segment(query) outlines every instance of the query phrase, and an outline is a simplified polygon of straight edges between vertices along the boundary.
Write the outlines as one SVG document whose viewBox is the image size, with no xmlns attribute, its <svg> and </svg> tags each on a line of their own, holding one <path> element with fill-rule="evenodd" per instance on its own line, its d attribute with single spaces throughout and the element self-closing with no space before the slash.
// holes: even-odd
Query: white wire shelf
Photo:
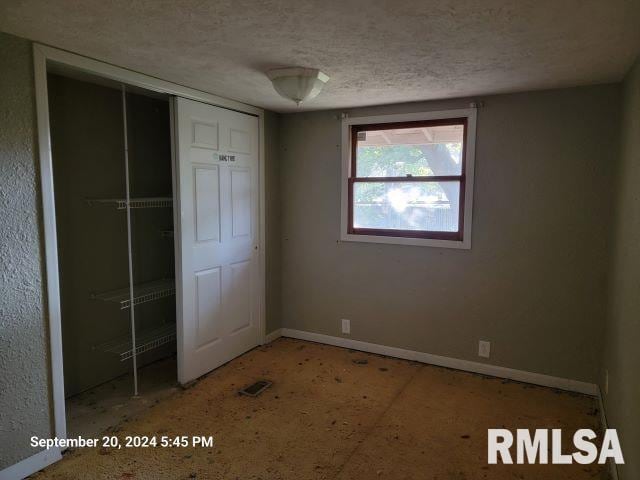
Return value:
<svg viewBox="0 0 640 480">
<path fill-rule="evenodd" d="M 134 285 L 134 305 L 138 305 L 174 295 L 175 293 L 175 281 L 172 279 L 165 279 L 142 284 Z M 91 298 L 98 300 L 119 304 L 121 311 L 130 307 L 130 294 L 129 287 L 97 294 L 93 294 Z"/>
<path fill-rule="evenodd" d="M 138 355 L 175 341 L 176 335 L 176 325 L 173 323 L 168 323 L 160 326 L 141 331 L 136 336 L 136 345 L 135 354 Z M 121 362 L 130 359 L 133 355 L 132 341 L 130 336 L 126 336 L 102 344 L 94 347 L 96 349 L 104 352 L 118 355 Z"/>
<path fill-rule="evenodd" d="M 134 209 L 141 208 L 166 208 L 174 206 L 172 197 L 139 197 L 137 198 L 131 198 L 129 201 L 130 208 Z M 124 210 L 127 206 L 127 200 L 124 198 L 101 198 L 99 199 L 86 199 L 87 203 L 91 206 L 95 205 L 113 207 L 119 210 Z"/>
</svg>

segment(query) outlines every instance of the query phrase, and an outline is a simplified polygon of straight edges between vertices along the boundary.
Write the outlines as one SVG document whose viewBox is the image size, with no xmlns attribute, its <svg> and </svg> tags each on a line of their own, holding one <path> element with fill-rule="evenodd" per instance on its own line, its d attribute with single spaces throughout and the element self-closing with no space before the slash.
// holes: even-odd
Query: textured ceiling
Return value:
<svg viewBox="0 0 640 480">
<path fill-rule="evenodd" d="M 332 78 L 319 97 L 303 105 L 303 109 L 339 108 L 620 81 L 640 49 L 640 0 L 386 0 L 254 0 L 207 1 L 203 0 L 20 0 L 0 0 L 0 29 L 14 34 L 188 86 L 276 111 L 294 111 L 297 107 L 277 95 L 263 72 L 272 67 L 301 66 L 320 68 Z"/>
</svg>

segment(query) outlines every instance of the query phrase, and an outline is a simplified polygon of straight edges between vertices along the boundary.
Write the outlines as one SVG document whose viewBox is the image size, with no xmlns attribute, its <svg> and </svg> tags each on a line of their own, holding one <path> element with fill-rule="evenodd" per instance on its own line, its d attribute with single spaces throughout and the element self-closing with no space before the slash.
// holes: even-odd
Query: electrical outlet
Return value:
<svg viewBox="0 0 640 480">
<path fill-rule="evenodd" d="M 490 342 L 479 340 L 478 356 L 486 358 L 490 358 L 490 346 L 491 346 Z"/>
<path fill-rule="evenodd" d="M 341 320 L 342 324 L 342 333 L 345 334 L 350 334 L 350 320 L 348 319 L 343 319 Z"/>
<path fill-rule="evenodd" d="M 608 369 L 605 369 L 605 373 L 604 384 L 605 395 L 608 395 L 609 391 L 609 378 Z"/>
</svg>

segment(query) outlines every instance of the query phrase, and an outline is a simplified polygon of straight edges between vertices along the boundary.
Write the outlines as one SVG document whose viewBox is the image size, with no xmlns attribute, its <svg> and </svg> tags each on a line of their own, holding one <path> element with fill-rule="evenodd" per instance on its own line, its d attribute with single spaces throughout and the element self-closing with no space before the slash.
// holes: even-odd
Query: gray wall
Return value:
<svg viewBox="0 0 640 480">
<path fill-rule="evenodd" d="M 640 478 L 640 385 L 640 191 L 640 59 L 624 81 L 621 147 L 621 162 L 616 187 L 616 218 L 611 289 L 611 306 L 606 338 L 603 371 L 608 370 L 609 380 L 609 394 L 605 394 L 604 381 L 601 386 L 609 427 L 618 429 L 627 464 L 618 467 L 623 480 Z"/>
<path fill-rule="evenodd" d="M 280 205 L 281 201 L 280 188 L 279 132 L 280 128 L 280 115 L 266 111 L 265 116 L 265 164 L 266 172 L 265 176 L 266 192 L 266 306 L 266 332 L 269 333 L 281 327 L 281 260 L 281 218 Z"/>
<path fill-rule="evenodd" d="M 37 162 L 35 111 L 31 43 L 13 36 L 0 33 L 0 134 L 0 215 L 2 219 L 0 232 L 0 470 L 38 452 L 29 446 L 29 437 L 33 435 L 48 437 L 52 429 L 48 371 L 46 306 L 43 280 L 44 272 L 39 180 Z"/>
<path fill-rule="evenodd" d="M 351 338 L 462 359 L 482 361 L 477 355 L 478 339 L 492 341 L 491 364 L 590 382 L 596 381 L 606 304 L 605 293 L 611 208 L 612 170 L 617 158 L 619 86 L 613 85 L 487 97 L 478 117 L 472 247 L 470 251 L 425 247 L 339 242 L 340 123 L 335 112 L 288 114 L 281 119 L 283 266 L 283 327 L 340 336 L 340 318 L 351 318 Z M 469 102 L 458 100 L 352 110 L 351 116 L 466 107 Z"/>
</svg>

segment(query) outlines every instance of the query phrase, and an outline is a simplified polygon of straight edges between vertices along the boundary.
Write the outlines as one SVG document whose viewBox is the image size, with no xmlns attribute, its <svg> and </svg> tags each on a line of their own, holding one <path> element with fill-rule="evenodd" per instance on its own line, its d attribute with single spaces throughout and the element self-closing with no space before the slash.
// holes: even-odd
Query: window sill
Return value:
<svg viewBox="0 0 640 480">
<path fill-rule="evenodd" d="M 388 244 L 416 246 L 460 249 L 471 250 L 471 243 L 470 239 L 460 241 L 417 238 L 369 235 L 341 233 L 341 241 Z"/>
</svg>

